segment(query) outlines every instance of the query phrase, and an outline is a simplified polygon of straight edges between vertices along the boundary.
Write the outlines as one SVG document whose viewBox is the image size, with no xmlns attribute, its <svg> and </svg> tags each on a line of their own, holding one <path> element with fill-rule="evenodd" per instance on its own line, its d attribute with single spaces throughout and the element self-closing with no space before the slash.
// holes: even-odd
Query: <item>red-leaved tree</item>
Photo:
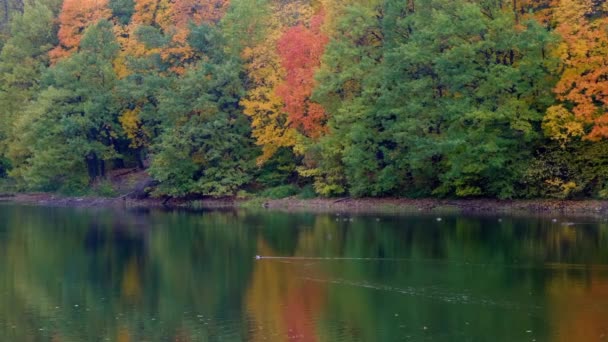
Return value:
<svg viewBox="0 0 608 342">
<path fill-rule="evenodd" d="M 311 101 L 312 93 L 315 87 L 314 75 L 320 64 L 325 47 L 328 42 L 328 38 L 321 30 L 324 18 L 323 11 L 311 18 L 309 28 L 301 24 L 290 28 L 282 35 L 277 44 L 282 66 L 286 71 L 285 81 L 277 88 L 277 93 L 283 100 L 285 104 L 285 110 L 289 115 L 289 124 L 303 134 L 312 138 L 316 138 L 322 135 L 325 131 L 326 112 L 320 104 Z"/>
</svg>

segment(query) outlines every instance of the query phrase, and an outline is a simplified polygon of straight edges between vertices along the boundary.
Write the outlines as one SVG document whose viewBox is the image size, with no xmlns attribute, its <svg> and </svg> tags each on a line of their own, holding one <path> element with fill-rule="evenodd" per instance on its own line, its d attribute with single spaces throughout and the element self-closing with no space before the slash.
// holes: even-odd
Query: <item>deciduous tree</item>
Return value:
<svg viewBox="0 0 608 342">
<path fill-rule="evenodd" d="M 68 56 L 77 50 L 81 39 L 86 28 L 100 20 L 110 18 L 112 13 L 108 5 L 108 0 L 64 0 L 62 9 L 58 19 L 60 24 L 58 35 L 60 44 L 50 52 L 52 60 L 55 61 Z"/>
</svg>

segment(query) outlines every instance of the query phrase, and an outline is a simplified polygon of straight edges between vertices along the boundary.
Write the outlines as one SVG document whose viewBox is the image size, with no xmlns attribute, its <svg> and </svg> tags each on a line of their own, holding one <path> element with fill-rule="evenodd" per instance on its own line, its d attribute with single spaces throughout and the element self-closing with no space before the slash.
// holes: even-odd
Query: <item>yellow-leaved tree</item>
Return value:
<svg viewBox="0 0 608 342">
<path fill-rule="evenodd" d="M 285 109 L 283 98 L 278 95 L 277 91 L 283 82 L 286 72 L 281 63 L 281 59 L 277 50 L 278 41 L 287 29 L 307 21 L 312 17 L 314 10 L 310 3 L 306 1 L 294 1 L 288 2 L 274 1 L 267 4 L 270 8 L 265 19 L 264 38 L 245 47 L 242 55 L 246 62 L 246 69 L 252 85 L 246 96 L 241 102 L 244 108 L 244 113 L 252 119 L 252 133 L 258 145 L 262 147 L 263 154 L 258 158 L 258 164 L 262 164 L 269 160 L 282 147 L 292 148 L 296 145 L 298 133 L 289 123 L 289 116 Z"/>
</svg>

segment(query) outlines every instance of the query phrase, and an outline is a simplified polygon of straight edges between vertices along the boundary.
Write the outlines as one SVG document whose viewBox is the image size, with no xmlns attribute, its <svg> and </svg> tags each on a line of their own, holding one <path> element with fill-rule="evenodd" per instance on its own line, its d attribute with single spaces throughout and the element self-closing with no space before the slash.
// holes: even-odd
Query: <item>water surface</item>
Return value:
<svg viewBox="0 0 608 342">
<path fill-rule="evenodd" d="M 608 341 L 608 223 L 600 219 L 530 218 L 450 216 L 438 221 L 436 216 L 357 216 L 326 214 L 252 213 L 236 211 L 187 212 L 84 210 L 20 206 L 0 204 L 0 341 L 421 341 Z"/>
</svg>

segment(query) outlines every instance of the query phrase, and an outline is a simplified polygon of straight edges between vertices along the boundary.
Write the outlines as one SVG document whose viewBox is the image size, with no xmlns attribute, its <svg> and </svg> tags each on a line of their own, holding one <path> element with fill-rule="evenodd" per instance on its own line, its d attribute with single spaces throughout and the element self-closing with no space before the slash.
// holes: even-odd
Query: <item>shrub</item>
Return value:
<svg viewBox="0 0 608 342">
<path fill-rule="evenodd" d="M 264 190 L 261 194 L 261 196 L 273 199 L 280 199 L 296 195 L 299 191 L 298 187 L 294 185 L 283 185 L 275 187 Z"/>
<path fill-rule="evenodd" d="M 312 185 L 305 185 L 307 186 L 303 187 L 297 197 L 300 199 L 312 199 L 317 197 L 317 195 Z"/>
</svg>

